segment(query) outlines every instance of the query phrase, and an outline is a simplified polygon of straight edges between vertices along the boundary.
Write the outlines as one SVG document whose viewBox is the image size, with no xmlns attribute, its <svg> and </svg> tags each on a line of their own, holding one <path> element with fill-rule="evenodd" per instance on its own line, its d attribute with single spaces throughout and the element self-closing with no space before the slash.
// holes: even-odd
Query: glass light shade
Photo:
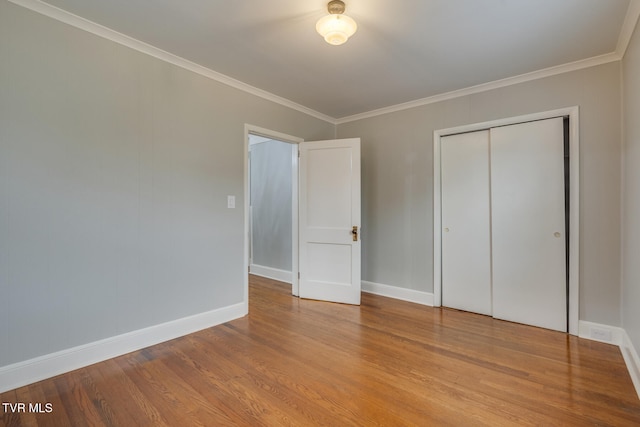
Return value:
<svg viewBox="0 0 640 427">
<path fill-rule="evenodd" d="M 330 14 L 317 21 L 316 28 L 317 32 L 322 36 L 323 36 L 326 42 L 333 45 L 340 45 L 346 42 L 348 38 L 352 36 L 357 31 L 357 23 L 351 18 L 342 14 Z"/>
</svg>

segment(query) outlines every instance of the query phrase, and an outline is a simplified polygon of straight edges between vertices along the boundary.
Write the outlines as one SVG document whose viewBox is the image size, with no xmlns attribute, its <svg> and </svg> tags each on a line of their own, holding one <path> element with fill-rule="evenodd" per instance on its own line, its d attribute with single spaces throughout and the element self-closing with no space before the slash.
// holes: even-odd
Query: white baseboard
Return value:
<svg viewBox="0 0 640 427">
<path fill-rule="evenodd" d="M 429 306 L 433 306 L 433 300 L 434 302 L 433 294 L 431 293 L 393 286 L 371 282 L 366 281 L 362 281 L 362 291 L 365 292 L 383 296 L 402 300 Z"/>
<path fill-rule="evenodd" d="M 623 329 L 623 340 L 620 346 L 623 357 L 635 388 L 639 398 L 640 398 L 640 359 L 636 350 L 627 333 Z"/>
<path fill-rule="evenodd" d="M 610 326 L 581 320 L 579 322 L 579 337 L 596 341 L 617 345 L 619 346 L 627 368 L 638 396 L 640 399 L 640 359 L 629 337 L 623 328 Z"/>
<path fill-rule="evenodd" d="M 578 336 L 583 338 L 615 345 L 622 346 L 624 330 L 620 327 L 616 327 L 580 320 L 579 323 L 579 329 Z"/>
<path fill-rule="evenodd" d="M 292 272 L 284 270 L 254 264 L 250 264 L 250 273 L 253 274 L 271 279 L 291 284 L 292 282 Z"/>
<path fill-rule="evenodd" d="M 245 302 L 183 318 L 75 347 L 10 365 L 0 367 L 0 393 L 20 387 L 115 357 L 204 329 L 224 323 L 243 316 L 247 314 Z"/>
</svg>

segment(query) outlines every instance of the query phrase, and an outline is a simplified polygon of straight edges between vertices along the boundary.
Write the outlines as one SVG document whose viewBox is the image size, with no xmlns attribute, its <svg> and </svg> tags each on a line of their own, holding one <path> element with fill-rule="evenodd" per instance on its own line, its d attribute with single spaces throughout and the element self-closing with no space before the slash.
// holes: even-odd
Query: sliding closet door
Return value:
<svg viewBox="0 0 640 427">
<path fill-rule="evenodd" d="M 441 138 L 441 164 L 442 252 L 442 304 L 445 306 L 483 314 L 491 315 L 490 209 L 489 184 L 489 130 L 449 136 Z"/>
<path fill-rule="evenodd" d="M 496 128 L 490 130 L 492 221 L 493 303 L 493 317 L 561 331 L 567 331 L 567 314 L 564 176 L 564 135 L 562 118 L 545 120 Z"/>
</svg>

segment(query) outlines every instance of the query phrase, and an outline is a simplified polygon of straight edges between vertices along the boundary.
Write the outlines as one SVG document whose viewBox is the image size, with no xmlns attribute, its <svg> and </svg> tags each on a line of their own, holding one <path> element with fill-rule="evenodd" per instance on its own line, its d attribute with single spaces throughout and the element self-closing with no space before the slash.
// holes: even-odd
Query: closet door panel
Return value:
<svg viewBox="0 0 640 427">
<path fill-rule="evenodd" d="M 492 230 L 493 316 L 498 318 L 561 331 L 567 331 L 567 318 L 564 175 L 564 138 L 562 118 L 557 118 L 490 129 Z"/>
<path fill-rule="evenodd" d="M 483 314 L 491 315 L 490 211 L 489 182 L 489 130 L 449 136 L 441 138 L 441 164 L 442 252 L 442 304 L 445 306 Z"/>
</svg>

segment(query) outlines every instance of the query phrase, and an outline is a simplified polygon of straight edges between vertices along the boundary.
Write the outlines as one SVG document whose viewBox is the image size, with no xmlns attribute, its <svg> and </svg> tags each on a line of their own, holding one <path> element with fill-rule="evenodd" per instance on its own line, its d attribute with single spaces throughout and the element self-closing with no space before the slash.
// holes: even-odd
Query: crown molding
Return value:
<svg viewBox="0 0 640 427">
<path fill-rule="evenodd" d="M 435 103 L 552 76 L 621 60 L 625 53 L 636 25 L 640 17 L 640 0 L 631 0 L 620 33 L 615 51 L 610 53 L 499 80 L 415 100 L 340 118 L 335 118 L 274 94 L 250 85 L 185 59 L 76 15 L 39 0 L 7 0 L 13 3 L 56 20 L 122 45 L 242 91 L 308 115 L 332 124 L 337 125 Z"/>
<path fill-rule="evenodd" d="M 590 67 L 622 60 L 640 17 L 640 0 L 630 0 L 623 24 L 618 39 L 615 51 L 610 53 L 536 71 L 474 86 L 411 101 L 370 111 L 340 118 L 335 121 L 337 125 L 421 106 L 504 87 Z"/>
<path fill-rule="evenodd" d="M 638 21 L 640 17 L 640 0 L 631 0 L 629 4 L 623 25 L 620 32 L 616 48 L 616 53 L 623 59 Z"/>
<path fill-rule="evenodd" d="M 614 52 L 586 59 L 544 69 L 520 75 L 444 93 L 411 101 L 342 118 L 336 120 L 337 124 L 341 124 L 391 113 L 461 97 L 488 91 L 530 81 L 565 73 L 612 62 L 618 61 L 622 58 Z"/>
<path fill-rule="evenodd" d="M 185 59 L 96 23 L 39 0 L 7 0 L 13 3 L 53 19 L 140 52 L 211 79 L 223 84 L 300 112 L 335 125 L 335 118 L 329 116 L 274 94 L 250 85 Z"/>
</svg>

